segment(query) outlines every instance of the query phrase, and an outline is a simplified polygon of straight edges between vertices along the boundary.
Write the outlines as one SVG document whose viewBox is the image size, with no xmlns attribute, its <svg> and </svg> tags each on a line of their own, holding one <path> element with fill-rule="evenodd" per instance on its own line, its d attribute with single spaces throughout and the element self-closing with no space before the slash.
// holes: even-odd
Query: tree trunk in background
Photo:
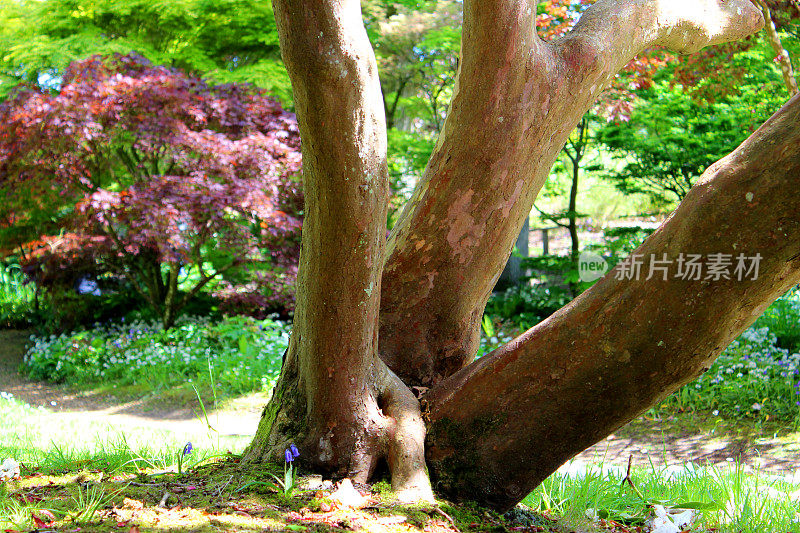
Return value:
<svg viewBox="0 0 800 533">
<path fill-rule="evenodd" d="M 732 154 L 711 167 L 672 216 L 630 257 L 642 257 L 641 275 L 632 279 L 616 279 L 632 272 L 619 265 L 570 304 L 517 339 L 440 383 L 425 398 L 429 427 L 427 458 L 437 488 L 453 496 L 484 502 L 502 510 L 511 507 L 572 456 L 614 431 L 706 370 L 725 347 L 762 314 L 767 305 L 800 280 L 800 96 L 796 96 Z M 701 254 L 704 259 L 728 253 L 730 279 L 675 280 L 679 254 Z M 746 258 L 760 257 L 757 279 L 746 273 L 741 282 L 733 272 L 740 253 Z M 672 267 L 665 281 L 661 266 L 651 258 L 672 260 Z"/>
<path fill-rule="evenodd" d="M 512 252 L 493 290 L 496 291 L 501 291 L 517 285 L 521 283 L 526 273 L 522 267 L 523 259 L 529 256 L 529 242 L 530 234 L 528 217 L 524 221 L 523 226 L 515 243 L 514 247 L 522 257 L 518 257 Z"/>
<path fill-rule="evenodd" d="M 507 509 L 570 456 L 607 434 L 694 376 L 787 287 L 798 280 L 798 133 L 797 98 L 730 157 L 714 166 L 669 221 L 640 249 L 639 253 L 759 253 L 763 256 L 759 280 L 746 282 L 616 280 L 610 275 L 560 312 L 495 353 L 471 365 L 485 303 L 558 152 L 595 98 L 632 57 L 654 44 L 682 52 L 744 37 L 762 25 L 761 12 L 748 0 L 698 0 L 690 3 L 667 0 L 601 0 L 588 9 L 569 35 L 547 44 L 535 35 L 535 0 L 465 0 L 460 70 L 450 111 L 426 173 L 395 227 L 384 252 L 387 189 L 385 117 L 375 64 L 356 0 L 274 0 L 283 56 L 291 77 L 302 138 L 306 205 L 294 327 L 283 371 L 244 463 L 279 459 L 291 441 L 300 446 L 302 466 L 365 482 L 382 459 L 389 463 L 393 486 L 405 499 L 431 499 L 425 460 L 442 491 Z M 409 389 L 417 384 L 431 387 L 423 411 Z M 425 419 L 430 433 L 425 456 Z"/>
</svg>

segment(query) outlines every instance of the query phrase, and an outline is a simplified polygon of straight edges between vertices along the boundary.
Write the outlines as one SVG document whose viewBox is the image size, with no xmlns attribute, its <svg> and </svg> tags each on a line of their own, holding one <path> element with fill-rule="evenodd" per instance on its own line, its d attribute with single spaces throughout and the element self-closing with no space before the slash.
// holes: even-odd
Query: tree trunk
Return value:
<svg viewBox="0 0 800 533">
<path fill-rule="evenodd" d="M 616 268 L 570 304 L 517 339 L 442 382 L 425 397 L 429 426 L 427 457 L 437 488 L 453 496 L 475 500 L 503 509 L 511 507 L 568 459 L 607 435 L 709 368 L 712 361 L 779 296 L 800 280 L 800 96 L 796 96 L 733 153 L 708 169 L 674 214 L 631 256 L 642 258 L 641 276 L 626 279 L 634 262 Z M 701 254 L 703 261 L 713 261 L 714 254 L 728 254 L 730 279 L 708 279 L 704 271 L 700 280 L 675 279 L 680 254 Z M 740 253 L 746 258 L 761 257 L 756 280 L 750 273 L 740 281 L 733 271 Z M 653 263 L 652 259 L 673 261 L 666 280 L 660 267 L 666 263 Z"/>
<path fill-rule="evenodd" d="M 243 461 L 281 460 L 290 442 L 298 445 L 302 465 L 365 483 L 381 460 L 386 460 L 392 473 L 392 487 L 407 499 L 432 499 L 423 456 L 424 427 L 416 397 L 377 357 L 377 329 L 388 200 L 385 119 L 375 59 L 364 29 L 358 0 L 323 2 L 312 0 L 276 0 L 274 4 L 284 61 L 291 77 L 302 140 L 305 210 L 294 325 L 285 364 L 271 401 L 265 411 L 254 441 L 246 452 Z"/>
<path fill-rule="evenodd" d="M 765 31 L 767 38 L 776 54 L 776 59 L 780 65 L 782 74 L 786 88 L 791 96 L 798 93 L 798 87 L 789 54 L 782 44 L 774 23 L 768 6 L 764 0 L 756 0 L 762 11 L 765 21 Z"/>
<path fill-rule="evenodd" d="M 168 277 L 166 287 L 166 293 L 163 300 L 162 323 L 164 330 L 167 330 L 174 326 L 177 317 L 178 291 L 178 280 L 180 269 L 180 265 L 175 262 L 169 263 Z"/>
<path fill-rule="evenodd" d="M 500 291 L 519 285 L 526 275 L 526 271 L 522 267 L 523 258 L 529 257 L 529 247 L 530 231 L 528 217 L 523 220 L 523 226 L 518 236 L 514 247 L 522 257 L 518 257 L 513 254 L 509 257 L 493 290 Z"/>
<path fill-rule="evenodd" d="M 572 31 L 554 43 L 544 43 L 535 33 L 536 2 L 511 0 L 464 1 L 462 52 L 456 87 L 446 122 L 425 173 L 390 236 L 383 276 L 380 322 L 380 356 L 407 384 L 432 386 L 469 363 L 476 352 L 483 309 L 521 227 L 558 154 L 573 129 L 616 73 L 642 50 L 658 44 L 679 52 L 693 52 L 705 46 L 742 38 L 759 29 L 763 22 L 761 11 L 748 0 L 701 0 L 692 4 L 663 0 L 601 0 L 588 9 Z"/>
<path fill-rule="evenodd" d="M 760 11 L 748 0 L 699 0 L 689 3 L 666 0 L 601 0 L 588 9 L 571 33 L 553 44 L 542 42 L 535 33 L 536 2 L 532 0 L 465 0 L 461 60 L 455 94 L 440 138 L 424 177 L 384 248 L 387 193 L 385 117 L 375 64 L 356 0 L 274 0 L 283 57 L 291 78 L 302 139 L 306 204 L 294 326 L 282 374 L 243 462 L 280 460 L 290 442 L 299 445 L 303 466 L 366 482 L 380 460 L 389 462 L 393 487 L 409 500 L 432 498 L 425 468 L 425 417 L 429 423 L 427 463 L 443 491 L 506 509 L 570 456 L 617 427 L 696 374 L 773 299 L 798 278 L 798 207 L 791 178 L 797 176 L 797 100 L 760 130 L 731 157 L 714 166 L 669 222 L 642 247 L 639 253 L 762 253 L 761 277 L 748 283 L 605 279 L 560 312 L 499 351 L 464 369 L 475 353 L 484 305 L 551 165 L 573 128 L 616 72 L 641 50 L 656 44 L 681 52 L 747 36 L 762 24 Z M 431 385 L 424 416 L 409 386 Z"/>
</svg>

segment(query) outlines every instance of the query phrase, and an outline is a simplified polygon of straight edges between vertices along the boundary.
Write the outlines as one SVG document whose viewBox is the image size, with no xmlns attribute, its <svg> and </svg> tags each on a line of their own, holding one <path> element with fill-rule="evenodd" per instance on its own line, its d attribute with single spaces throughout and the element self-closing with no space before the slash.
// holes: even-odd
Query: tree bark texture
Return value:
<svg viewBox="0 0 800 533">
<path fill-rule="evenodd" d="M 385 120 L 375 58 L 363 27 L 359 0 L 276 0 L 274 4 L 284 62 L 292 79 L 302 143 L 305 210 L 294 325 L 284 368 L 273 398 L 264 413 L 256 438 L 245 455 L 245 461 L 279 460 L 291 441 L 299 447 L 303 464 L 362 482 L 368 479 L 381 459 L 386 459 L 392 471 L 394 489 L 430 499 L 432 495 L 424 466 L 423 445 L 425 430 L 415 397 L 377 357 L 377 327 L 388 198 Z"/>
<path fill-rule="evenodd" d="M 586 11 L 574 29 L 558 41 L 546 44 L 535 33 L 535 0 L 465 0 L 461 61 L 454 95 L 443 131 L 420 184 L 384 247 L 387 194 L 385 116 L 375 63 L 356 0 L 274 0 L 283 56 L 292 80 L 302 139 L 306 204 L 294 326 L 282 374 L 243 462 L 279 460 L 291 441 L 299 446 L 303 466 L 366 482 L 380 461 L 389 463 L 394 488 L 409 499 L 431 499 L 426 465 L 446 494 L 509 508 L 569 457 L 598 440 L 700 372 L 767 305 L 798 278 L 798 156 L 797 98 L 734 153 L 711 168 L 671 219 L 639 249 L 639 254 L 762 254 L 760 278 L 751 282 L 618 279 L 609 275 L 566 308 L 500 350 L 471 365 L 486 300 L 558 152 L 598 94 L 630 59 L 653 44 L 684 52 L 750 35 L 763 24 L 761 12 L 750 0 L 601 0 Z M 422 407 L 409 390 L 414 386 L 431 387 Z"/>
<path fill-rule="evenodd" d="M 481 501 L 501 509 L 511 507 L 572 456 L 614 431 L 684 384 L 700 375 L 732 340 L 762 314 L 766 306 L 800 280 L 800 96 L 796 96 L 734 152 L 708 169 L 672 216 L 630 257 L 642 256 L 641 276 L 618 280 L 626 267 L 620 265 L 563 309 L 525 334 L 440 383 L 425 398 L 429 427 L 427 458 L 438 489 L 451 495 Z M 699 254 L 705 258 L 727 253 L 733 262 L 738 255 L 760 258 L 757 280 L 730 275 L 730 279 L 675 279 L 679 254 Z M 665 277 L 659 267 L 672 260 L 672 271 Z M 651 263 L 656 269 L 649 280 Z"/>
</svg>

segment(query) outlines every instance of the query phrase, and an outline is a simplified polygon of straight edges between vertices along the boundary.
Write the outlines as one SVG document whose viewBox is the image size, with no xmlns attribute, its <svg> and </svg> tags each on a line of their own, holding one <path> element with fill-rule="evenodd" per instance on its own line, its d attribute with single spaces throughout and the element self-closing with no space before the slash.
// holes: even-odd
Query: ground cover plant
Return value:
<svg viewBox="0 0 800 533">
<path fill-rule="evenodd" d="M 180 317 L 173 328 L 164 329 L 160 322 L 136 319 L 97 325 L 92 328 L 63 334 L 38 337 L 32 334 L 23 367 L 24 374 L 33 379 L 73 385 L 82 388 L 95 388 L 100 381 L 106 388 L 116 385 L 138 385 L 140 392 L 160 391 L 180 386 L 195 386 L 208 396 L 208 392 L 226 397 L 260 391 L 270 391 L 280 371 L 282 356 L 288 343 L 289 325 L 274 318 L 259 320 L 244 316 L 235 316 L 216 320 L 205 317 Z"/>
</svg>

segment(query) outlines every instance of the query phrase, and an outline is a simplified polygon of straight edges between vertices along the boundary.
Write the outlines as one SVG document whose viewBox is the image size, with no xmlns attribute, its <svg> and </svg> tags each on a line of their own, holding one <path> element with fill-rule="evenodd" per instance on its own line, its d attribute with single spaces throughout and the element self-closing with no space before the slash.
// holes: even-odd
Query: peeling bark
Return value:
<svg viewBox="0 0 800 533">
<path fill-rule="evenodd" d="M 635 253 L 644 257 L 641 278 L 618 280 L 619 266 L 567 306 L 520 337 L 439 384 L 425 397 L 430 413 L 427 457 L 437 488 L 453 496 L 478 501 L 500 509 L 509 508 L 575 454 L 609 434 L 704 371 L 722 350 L 760 315 L 768 305 L 800 279 L 800 96 L 796 96 L 729 156 L 710 167 L 676 211 Z M 677 260 L 680 253 L 761 256 L 757 279 L 683 280 L 657 272 L 648 280 L 650 258 Z"/>
<path fill-rule="evenodd" d="M 431 386 L 468 364 L 477 350 L 480 319 L 489 295 L 559 151 L 578 122 L 613 77 L 628 61 L 649 46 L 661 45 L 678 52 L 692 52 L 704 46 L 741 38 L 759 29 L 763 23 L 760 10 L 749 0 L 717 1 L 635 0 L 601 0 L 588 9 L 572 31 L 554 43 L 545 43 L 535 34 L 536 1 L 465 1 L 462 54 L 455 92 L 443 131 L 422 180 L 390 235 L 383 277 L 380 342 L 380 356 L 408 384 Z"/>
</svg>

